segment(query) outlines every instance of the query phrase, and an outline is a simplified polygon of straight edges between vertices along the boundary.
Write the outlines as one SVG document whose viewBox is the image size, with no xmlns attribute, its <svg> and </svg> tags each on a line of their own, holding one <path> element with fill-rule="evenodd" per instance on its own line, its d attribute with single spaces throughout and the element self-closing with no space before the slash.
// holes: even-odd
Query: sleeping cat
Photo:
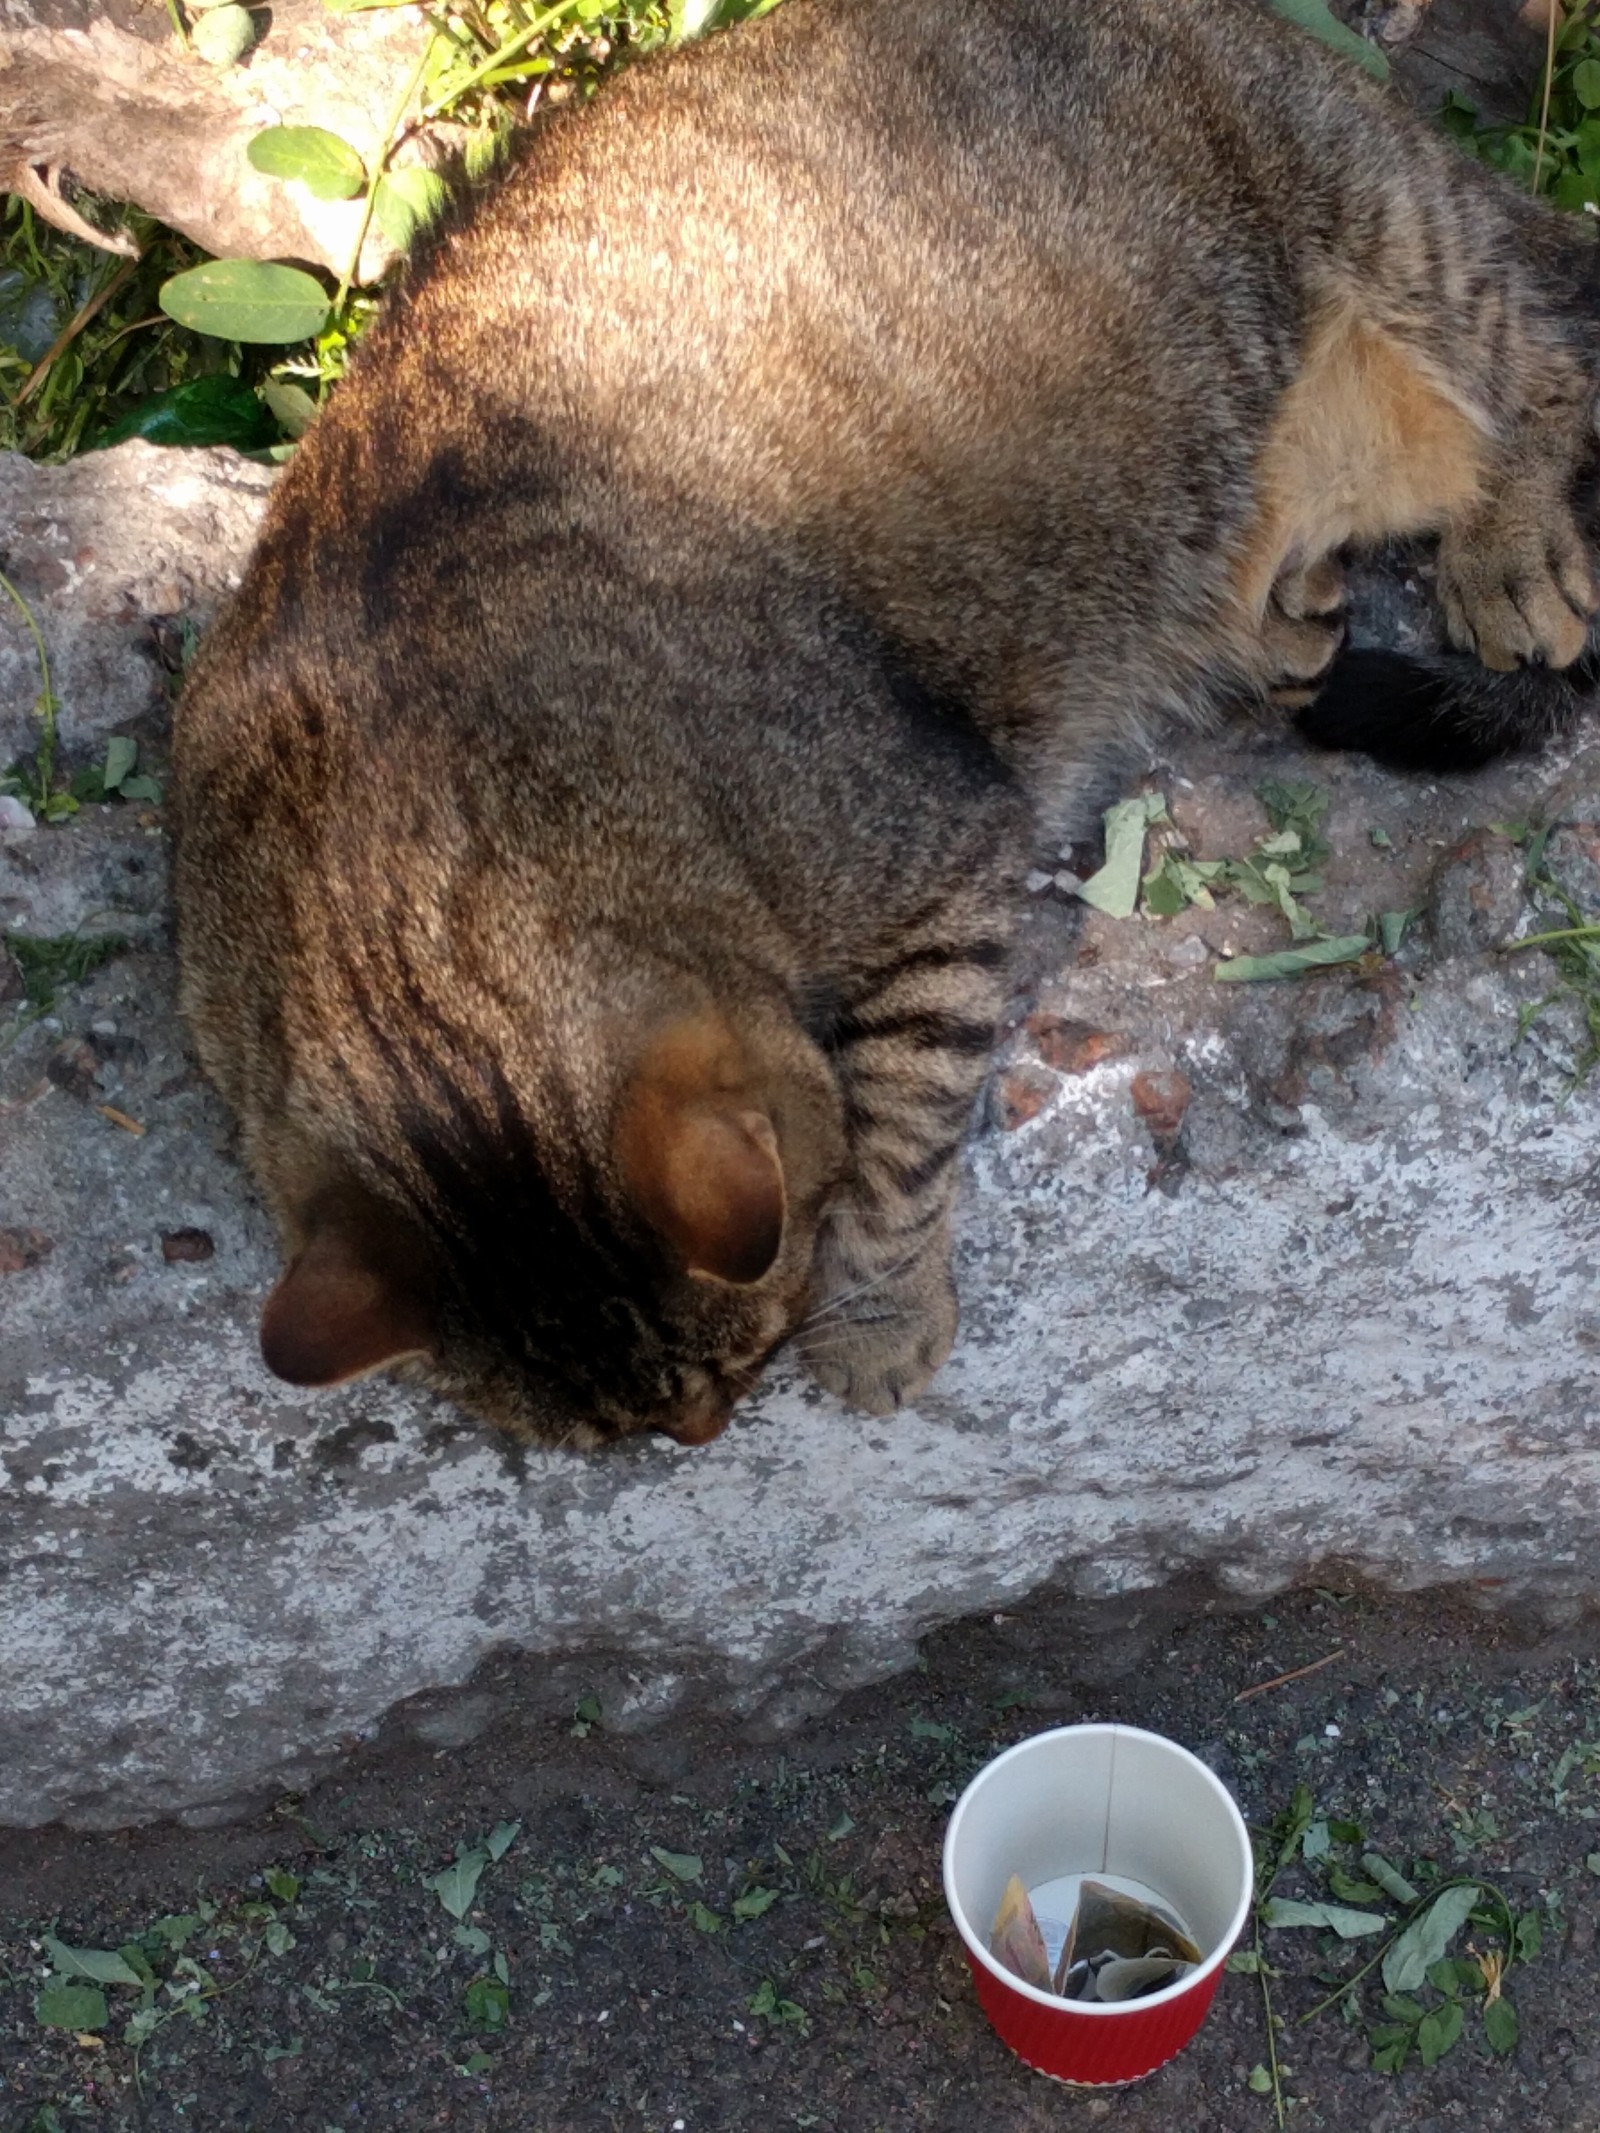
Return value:
<svg viewBox="0 0 1600 2133">
<path fill-rule="evenodd" d="M 203 650 L 176 728 L 177 894 L 185 1003 L 206 1068 L 233 1106 L 288 1257 L 261 1324 L 266 1363 L 291 1383 L 326 1386 L 395 1363 L 516 1433 L 580 1445 L 650 1427 L 704 1442 L 788 1337 L 843 1401 L 878 1414 L 911 1399 L 942 1363 L 957 1327 L 948 1238 L 961 1141 L 989 1054 L 1028 855 L 1040 831 L 1059 837 L 1107 756 L 1228 699 L 1316 681 L 1338 647 L 1341 545 L 1432 528 L 1451 634 L 1494 669 L 1578 659 L 1597 592 L 1569 499 L 1594 396 L 1590 239 L 1463 161 L 1352 69 L 1251 0 L 793 0 L 756 25 L 637 69 L 535 131 L 508 179 L 457 217 L 412 270 L 279 487 L 244 587 Z"/>
</svg>

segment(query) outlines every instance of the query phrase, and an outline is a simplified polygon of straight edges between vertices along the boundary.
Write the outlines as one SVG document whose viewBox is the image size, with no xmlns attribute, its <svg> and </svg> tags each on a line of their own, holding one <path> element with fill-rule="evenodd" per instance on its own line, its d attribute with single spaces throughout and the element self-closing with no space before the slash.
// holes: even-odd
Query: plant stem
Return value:
<svg viewBox="0 0 1600 2133">
<path fill-rule="evenodd" d="M 16 606 L 33 638 L 40 670 L 42 685 L 39 706 L 43 731 L 36 755 L 36 768 L 38 775 L 38 805 L 42 811 L 49 798 L 54 775 L 56 736 L 56 705 L 52 691 L 46 646 L 37 622 L 26 602 L 7 576 L 0 571 L 0 586 Z"/>
<path fill-rule="evenodd" d="M 1549 113 L 1554 77 L 1558 21 L 1562 12 L 1560 0 L 1546 0 L 1548 12 L 1546 53 L 1541 107 L 1531 191 L 1534 195 L 1538 194 L 1544 154 L 1547 142 Z"/>
<path fill-rule="evenodd" d="M 1271 2078 L 1273 2099 L 1277 2123 L 1280 2129 L 1285 2126 L 1285 2111 L 1276 2041 L 1274 2018 L 1268 1981 L 1268 1968 L 1261 1944 L 1261 1921 L 1258 1901 L 1253 1917 L 1254 1949 L 1263 2002 L 1268 2055 L 1268 2067 Z"/>
<path fill-rule="evenodd" d="M 1355 1972 L 1299 2019 L 1299 2026 L 1306 2024 L 1346 1995 L 1381 1961 L 1408 1926 L 1447 1889 L 1462 1886 L 1472 1886 L 1493 1897 L 1504 1915 L 1507 1952 L 1502 1977 L 1510 1972 L 1515 1953 L 1515 1922 L 1509 1903 L 1498 1886 L 1478 1876 L 1462 1875 L 1438 1884 L 1424 1893 L 1410 1908 L 1400 1926 L 1386 1938 L 1375 1954 Z"/>
<path fill-rule="evenodd" d="M 557 4 L 549 8 L 503 44 L 453 89 L 448 97 L 426 108 L 424 117 L 433 117 L 448 109 L 477 86 L 491 73 L 519 56 L 570 11 L 577 0 L 557 0 Z"/>
<path fill-rule="evenodd" d="M 1600 940 L 1600 923 L 1590 923 L 1559 930 L 1551 931 L 1501 944 L 1501 952 L 1510 953 L 1517 952 L 1525 948 L 1573 940 Z"/>
<path fill-rule="evenodd" d="M 335 321 L 342 316 L 351 288 L 357 277 L 361 255 L 371 223 L 378 186 L 395 145 L 408 106 L 422 79 L 438 33 L 432 32 L 389 115 L 379 147 L 370 167 L 363 214 L 350 258 L 335 295 L 331 316 Z"/>
</svg>

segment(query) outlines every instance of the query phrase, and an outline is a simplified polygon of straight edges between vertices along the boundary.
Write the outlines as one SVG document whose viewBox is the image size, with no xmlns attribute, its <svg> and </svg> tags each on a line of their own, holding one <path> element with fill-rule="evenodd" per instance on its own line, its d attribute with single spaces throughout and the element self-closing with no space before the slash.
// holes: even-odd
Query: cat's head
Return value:
<svg viewBox="0 0 1600 2133">
<path fill-rule="evenodd" d="M 290 1262 L 264 1308 L 260 1340 L 268 1367 L 292 1384 L 329 1387 L 395 1364 L 516 1435 L 579 1446 L 657 1428 L 689 1444 L 709 1441 L 806 1310 L 817 1226 L 843 1160 L 838 1098 L 824 1058 L 795 1027 L 737 1031 L 719 1011 L 680 1014 L 655 1027 L 603 1088 L 550 1079 L 531 1089 L 492 1057 L 445 1077 L 399 1072 L 355 1107 L 298 1099 L 252 1136 L 252 1156 L 279 1214 Z"/>
</svg>

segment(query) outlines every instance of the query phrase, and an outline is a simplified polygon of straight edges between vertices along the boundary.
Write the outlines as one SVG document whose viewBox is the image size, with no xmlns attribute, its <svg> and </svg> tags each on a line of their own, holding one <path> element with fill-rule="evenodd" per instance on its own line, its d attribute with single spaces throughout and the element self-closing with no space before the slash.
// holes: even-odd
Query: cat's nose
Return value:
<svg viewBox="0 0 1600 2133">
<path fill-rule="evenodd" d="M 734 1403 L 732 1397 L 713 1386 L 707 1386 L 704 1390 L 695 1394 L 670 1418 L 655 1425 L 679 1443 L 689 1447 L 709 1443 L 722 1433 L 730 1420 Z"/>
</svg>

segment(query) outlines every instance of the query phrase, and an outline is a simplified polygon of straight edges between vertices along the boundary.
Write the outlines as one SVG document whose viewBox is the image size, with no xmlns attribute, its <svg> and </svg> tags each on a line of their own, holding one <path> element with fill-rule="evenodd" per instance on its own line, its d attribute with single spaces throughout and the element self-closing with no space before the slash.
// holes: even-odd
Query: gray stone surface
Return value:
<svg viewBox="0 0 1600 2133">
<path fill-rule="evenodd" d="M 0 1442 L 0 1821 L 105 1826 L 172 1813 L 208 1819 L 308 1780 L 387 1719 L 437 1746 L 472 1738 L 508 1694 L 559 1709 L 592 1692 L 624 1730 L 710 1700 L 772 1728 L 909 1659 L 919 1632 L 1057 1580 L 1087 1596 L 1201 1583 L 1263 1595 L 1332 1563 L 1395 1588 L 1459 1582 L 1560 1616 L 1600 1590 L 1596 1098 L 1569 1085 L 1580 1025 L 1558 1006 L 1517 1045 L 1518 1009 L 1550 986 L 1544 956 L 1499 954 L 1503 932 L 1529 928 L 1512 845 L 1484 826 L 1554 805 L 1567 824 L 1550 848 L 1578 879 L 1600 851 L 1600 748 L 1425 785 L 1245 729 L 1150 767 L 1199 856 L 1241 853 L 1266 827 L 1252 788 L 1263 774 L 1314 776 L 1332 792 L 1323 920 L 1339 930 L 1389 908 L 1423 910 L 1398 958 L 1284 987 L 1217 986 L 1216 954 L 1281 944 L 1282 921 L 1231 900 L 1160 924 L 1087 918 L 1052 884 L 1031 899 L 1027 963 L 1043 977 L 1006 1040 L 971 1161 L 960 1234 L 964 1336 L 918 1410 L 883 1423 L 850 1416 L 784 1370 L 714 1446 L 693 1452 L 656 1440 L 592 1459 L 518 1452 L 398 1383 L 304 1398 L 266 1376 L 255 1355 L 253 1320 L 272 1268 L 271 1237 L 230 1153 L 228 1122 L 185 1058 L 164 919 L 164 835 L 153 811 L 114 806 L 0 841 L 0 920 L 9 931 L 116 930 L 133 944 L 29 1025 L 0 1006 Z M 85 631 L 83 673 L 127 636 L 115 599 Z M 226 455 L 203 455 L 171 475 L 240 500 Z M 82 607 L 74 585 L 39 585 L 46 632 Z M 104 724 L 89 683 L 73 731 Z"/>
<path fill-rule="evenodd" d="M 321 126 L 341 135 L 369 158 L 382 146 L 395 98 L 410 75 L 431 29 L 410 7 L 332 11 L 319 0 L 280 0 L 253 15 L 259 39 L 241 64 L 219 69 L 179 47 L 166 8 L 119 0 L 0 0 L 0 186 L 24 190 L 50 219 L 61 219 L 46 184 L 62 177 L 111 203 L 131 203 L 216 255 L 305 260 L 342 275 L 362 226 L 361 202 L 316 200 L 303 185 L 271 179 L 248 164 L 245 151 L 254 134 L 276 124 Z M 426 128 L 409 136 L 396 160 L 438 161 L 452 128 Z M 394 248 L 375 225 L 363 240 L 361 280 L 372 280 L 393 260 Z"/>
</svg>

